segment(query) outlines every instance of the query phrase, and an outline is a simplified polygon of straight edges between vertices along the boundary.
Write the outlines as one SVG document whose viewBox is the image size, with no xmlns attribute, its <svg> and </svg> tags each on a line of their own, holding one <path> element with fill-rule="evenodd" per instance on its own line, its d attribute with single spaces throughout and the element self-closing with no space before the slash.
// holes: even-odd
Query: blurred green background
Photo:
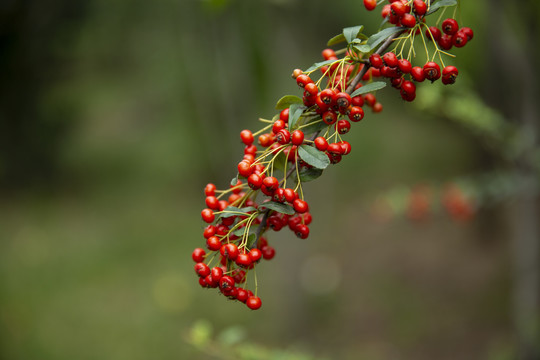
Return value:
<svg viewBox="0 0 540 360">
<path fill-rule="evenodd" d="M 491 169 L 494 161 L 476 137 L 455 124 L 400 100 L 397 91 L 387 88 L 378 95 L 386 108 L 381 114 L 371 114 L 346 137 L 353 145 L 353 153 L 305 188 L 314 219 L 309 240 L 301 241 L 287 231 L 270 237 L 278 253 L 273 261 L 260 265 L 259 280 L 263 308 L 255 313 L 198 286 L 190 254 L 192 249 L 202 245 L 200 210 L 204 207 L 203 186 L 210 181 L 223 188 L 235 174 L 235 166 L 243 151 L 237 135 L 242 128 L 258 129 L 257 117 L 272 118 L 276 101 L 284 94 L 301 94 L 289 73 L 318 61 L 328 39 L 349 25 L 366 24 L 366 34 L 376 31 L 381 15 L 366 12 L 361 1 L 225 0 L 70 0 L 24 1 L 10 0 L 0 3 L 0 276 L 0 313 L 1 357 L 7 359 L 202 359 L 231 358 L 232 345 L 250 347 L 243 358 L 405 359 L 513 359 L 516 347 L 512 325 L 511 260 L 507 209 L 501 204 L 479 214 L 474 221 L 459 224 L 441 215 L 419 225 L 402 218 L 383 223 L 374 221 L 369 211 L 375 195 L 392 187 L 450 179 Z M 497 82 L 492 73 L 499 66 L 490 47 L 493 27 L 486 15 L 490 1 L 463 1 L 460 22 L 475 29 L 475 39 L 465 48 L 456 50 L 461 82 L 503 112 L 518 94 L 503 94 L 505 84 Z M 523 40 L 527 30 L 514 23 L 513 13 L 502 10 Z M 218 334 L 211 344 L 194 336 L 211 330 Z"/>
</svg>

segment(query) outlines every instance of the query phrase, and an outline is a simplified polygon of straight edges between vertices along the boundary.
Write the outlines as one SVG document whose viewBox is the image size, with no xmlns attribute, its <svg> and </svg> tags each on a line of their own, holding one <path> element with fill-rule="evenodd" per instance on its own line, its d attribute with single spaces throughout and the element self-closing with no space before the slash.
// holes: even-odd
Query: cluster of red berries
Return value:
<svg viewBox="0 0 540 360">
<path fill-rule="evenodd" d="M 420 3 L 424 1 L 414 1 L 412 13 L 408 1 L 392 1 L 388 15 L 390 23 L 400 27 L 376 52 L 359 50 L 350 39 L 341 59 L 332 48 L 323 50 L 322 55 L 325 61 L 305 71 L 295 69 L 292 76 L 303 91 L 303 98 L 290 95 L 279 101 L 277 107 L 280 111 L 270 120 L 261 119 L 266 125 L 259 131 L 242 130 L 239 135 L 244 147 L 242 159 L 237 165 L 237 175 L 226 190 L 219 190 L 212 183 L 205 187 L 206 207 L 201 213 L 202 219 L 207 224 L 203 231 L 205 247 L 196 248 L 192 254 L 200 285 L 205 288 L 219 288 L 220 293 L 231 299 L 238 300 L 254 310 L 261 307 L 261 300 L 257 295 L 257 281 L 254 269 L 261 259 L 270 260 L 275 256 L 275 250 L 263 235 L 270 229 L 276 232 L 288 227 L 298 238 L 305 239 L 310 235 L 309 225 L 312 221 L 308 204 L 304 199 L 302 183 L 318 178 L 329 164 L 339 163 L 343 157 L 351 152 L 351 144 L 341 138 L 351 130 L 351 123 L 360 122 L 364 117 L 364 104 L 376 113 L 382 111 L 382 106 L 373 93 L 382 83 L 372 83 L 374 77 L 387 77 L 407 102 L 415 99 L 415 83 L 427 79 L 433 81 L 440 77 L 440 67 L 434 62 L 427 62 L 422 68 L 413 66 L 407 59 L 400 58 L 393 52 L 383 52 L 400 33 L 416 34 L 416 20 L 423 20 L 427 7 L 422 12 Z M 451 66 L 443 69 L 443 83 L 454 82 L 458 70 Z M 248 288 L 248 279 L 253 273 L 255 286 L 254 292 Z M 408 15 L 412 16 L 415 23 L 408 27 Z M 317 79 L 313 76 L 317 69 L 323 74 Z"/>
<path fill-rule="evenodd" d="M 452 18 L 446 18 L 441 25 L 441 29 L 434 26 L 429 27 L 426 31 L 426 37 L 430 40 L 435 41 L 442 50 L 450 50 L 454 46 L 458 48 L 464 47 L 474 36 L 472 29 L 468 27 L 462 27 L 460 28 L 456 20 Z"/>
</svg>

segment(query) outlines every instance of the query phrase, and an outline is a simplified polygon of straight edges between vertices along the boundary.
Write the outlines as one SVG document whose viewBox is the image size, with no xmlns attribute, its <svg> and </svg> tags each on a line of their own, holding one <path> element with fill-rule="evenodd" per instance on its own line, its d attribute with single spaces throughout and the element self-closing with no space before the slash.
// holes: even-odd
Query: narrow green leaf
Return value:
<svg viewBox="0 0 540 360">
<path fill-rule="evenodd" d="M 363 45 L 355 45 L 355 48 L 359 51 L 363 53 L 368 53 L 371 51 L 388 38 L 396 34 L 405 30 L 404 28 L 400 27 L 390 27 L 385 29 L 384 29 L 375 34 L 368 38 L 367 43 Z"/>
<path fill-rule="evenodd" d="M 342 33 L 333 37 L 327 42 L 327 46 L 331 46 L 342 42 L 346 41 L 345 37 Z"/>
<path fill-rule="evenodd" d="M 294 215 L 295 211 L 293 207 L 287 204 L 271 201 L 270 201 L 262 203 L 259 207 L 259 208 L 264 208 L 276 211 L 276 212 L 283 213 L 289 215 Z"/>
<path fill-rule="evenodd" d="M 237 176 L 232 179 L 230 183 L 231 186 L 236 186 L 238 183 L 238 173 Z"/>
<path fill-rule="evenodd" d="M 326 61 L 318 62 L 314 64 L 306 70 L 304 71 L 307 72 L 311 72 L 315 70 L 319 69 L 324 66 L 331 64 L 338 60 L 324 60 Z"/>
<path fill-rule="evenodd" d="M 247 248 L 250 249 L 253 245 L 254 241 L 255 243 L 256 238 L 257 238 L 255 233 L 248 235 L 247 246 Z"/>
<path fill-rule="evenodd" d="M 303 168 L 299 173 L 301 182 L 308 182 L 316 179 L 322 175 L 323 171 L 324 170 L 313 168 Z"/>
<path fill-rule="evenodd" d="M 320 151 L 313 146 L 305 145 L 301 145 L 298 149 L 298 153 L 302 160 L 303 160 L 308 164 L 316 168 L 320 169 L 324 169 L 331 163 L 328 157 L 325 153 Z"/>
<path fill-rule="evenodd" d="M 239 236 L 243 236 L 246 230 L 246 227 L 241 227 L 243 228 L 239 228 L 232 232 L 232 234 L 241 237 Z M 249 230 L 249 235 L 254 234 L 256 230 L 256 226 L 251 226 Z"/>
<path fill-rule="evenodd" d="M 439 10 L 440 8 L 445 7 L 457 5 L 457 1 L 455 0 L 441 0 L 431 5 L 429 11 L 425 14 L 428 15 L 429 15 Z"/>
<path fill-rule="evenodd" d="M 290 105 L 297 103 L 303 104 L 303 100 L 299 97 L 294 95 L 286 95 L 279 99 L 278 101 L 275 108 L 278 110 L 283 110 L 290 107 Z"/>
<path fill-rule="evenodd" d="M 345 38 L 348 43 L 351 43 L 363 29 L 364 27 L 363 25 L 359 25 L 359 26 L 348 27 L 343 29 L 343 34 Z"/>
<path fill-rule="evenodd" d="M 302 104 L 292 104 L 289 108 L 289 118 L 288 122 L 289 126 L 289 131 L 293 129 L 296 123 L 306 108 L 306 106 Z"/>
<path fill-rule="evenodd" d="M 232 206 L 229 206 L 223 210 L 225 212 L 218 215 L 217 219 L 222 218 L 226 218 L 230 217 L 235 216 L 249 215 L 249 213 L 257 210 L 256 208 L 252 207 L 248 207 L 240 208 Z"/>
<path fill-rule="evenodd" d="M 363 94 L 378 90 L 383 88 L 387 85 L 385 84 L 387 83 L 378 81 L 379 82 L 373 82 L 363 86 L 355 90 L 351 95 L 351 97 L 354 97 Z"/>
</svg>

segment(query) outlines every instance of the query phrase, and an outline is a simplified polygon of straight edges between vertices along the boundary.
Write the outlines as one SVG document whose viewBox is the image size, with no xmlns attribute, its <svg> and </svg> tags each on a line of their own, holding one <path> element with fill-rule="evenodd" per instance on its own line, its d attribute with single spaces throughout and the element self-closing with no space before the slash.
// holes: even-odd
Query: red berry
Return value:
<svg viewBox="0 0 540 360">
<path fill-rule="evenodd" d="M 443 32 L 448 35 L 452 35 L 456 34 L 459 28 L 458 24 L 456 20 L 451 18 L 446 18 L 442 23 L 441 27 Z"/>
<path fill-rule="evenodd" d="M 402 2 L 398 1 L 391 3 L 391 13 L 399 17 L 403 16 L 407 11 L 406 7 Z"/>
<path fill-rule="evenodd" d="M 370 62 L 372 67 L 379 69 L 380 68 L 383 66 L 383 61 L 380 55 L 376 53 L 370 56 L 369 59 Z"/>
<path fill-rule="evenodd" d="M 332 154 L 341 154 L 342 149 L 340 145 L 337 143 L 332 143 L 328 145 L 328 147 L 327 151 Z"/>
<path fill-rule="evenodd" d="M 322 151 L 326 151 L 327 147 L 328 149 L 328 144 L 327 140 L 323 137 L 320 136 L 314 139 L 314 141 L 315 146 L 318 150 Z"/>
<path fill-rule="evenodd" d="M 305 93 L 306 93 L 313 97 L 314 97 L 318 94 L 319 90 L 316 84 L 314 83 L 309 83 L 304 87 Z"/>
<path fill-rule="evenodd" d="M 260 298 L 256 296 L 251 296 L 246 300 L 246 304 L 250 309 L 255 310 L 259 309 L 261 307 L 262 303 Z"/>
<path fill-rule="evenodd" d="M 209 208 L 213 210 L 219 209 L 219 200 L 214 196 L 207 196 L 205 200 L 206 206 Z"/>
<path fill-rule="evenodd" d="M 213 267 L 211 270 L 211 274 L 213 281 L 219 282 L 219 281 L 223 275 L 223 269 L 220 267 Z"/>
<path fill-rule="evenodd" d="M 299 224 L 296 226 L 296 230 L 295 232 L 298 238 L 305 239 L 309 236 L 309 228 L 307 225 L 303 224 Z"/>
<path fill-rule="evenodd" d="M 210 273 L 210 268 L 204 263 L 200 262 L 196 264 L 195 263 L 194 269 L 197 274 L 201 277 L 205 277 L 209 275 Z"/>
<path fill-rule="evenodd" d="M 215 195 L 216 187 L 214 184 L 210 183 L 208 184 L 207 184 L 204 191 L 206 196 L 211 196 Z"/>
<path fill-rule="evenodd" d="M 327 124 L 329 125 L 334 124 L 337 120 L 337 116 L 335 112 L 331 110 L 327 110 L 329 111 L 324 112 L 322 116 L 323 121 Z"/>
<path fill-rule="evenodd" d="M 437 42 L 439 41 L 442 35 L 440 29 L 436 27 L 432 26 L 426 30 L 426 36 L 428 40 L 431 40 Z"/>
<path fill-rule="evenodd" d="M 466 34 L 460 31 L 457 32 L 452 38 L 452 44 L 457 47 L 460 48 L 466 45 L 468 41 L 468 38 Z"/>
<path fill-rule="evenodd" d="M 322 51 L 322 57 L 326 60 L 328 60 L 334 57 L 336 57 L 336 55 L 333 49 L 327 48 Z"/>
<path fill-rule="evenodd" d="M 415 93 L 416 89 L 416 87 L 414 83 L 410 81 L 406 80 L 402 83 L 401 87 L 401 91 L 402 91 L 409 94 Z"/>
<path fill-rule="evenodd" d="M 457 31 L 466 35 L 468 41 L 472 40 L 474 35 L 474 33 L 472 29 L 468 27 L 464 27 L 460 29 Z"/>
<path fill-rule="evenodd" d="M 358 122 L 362 120 L 364 116 L 364 112 L 362 108 L 359 106 L 353 106 L 350 111 L 348 115 L 349 119 L 354 122 Z"/>
<path fill-rule="evenodd" d="M 405 13 L 401 18 L 401 23 L 404 27 L 413 28 L 416 24 L 416 20 L 415 16 L 409 13 Z"/>
<path fill-rule="evenodd" d="M 434 62 L 428 62 L 424 65 L 423 70 L 424 74 L 426 79 L 427 79 L 433 82 L 434 81 L 440 78 L 440 68 L 438 64 Z"/>
<path fill-rule="evenodd" d="M 204 261 L 205 255 L 206 253 L 204 249 L 200 248 L 196 248 L 192 253 L 192 259 L 197 263 L 201 263 Z"/>
<path fill-rule="evenodd" d="M 283 122 L 287 122 L 289 117 L 289 108 L 286 108 L 280 112 L 279 119 L 283 121 Z"/>
<path fill-rule="evenodd" d="M 458 74 L 458 69 L 454 66 L 446 66 L 443 70 L 442 76 L 442 80 L 443 84 L 448 85 L 446 84 L 451 84 L 455 83 L 456 78 Z"/>
<path fill-rule="evenodd" d="M 344 92 L 339 92 L 341 93 L 336 94 L 336 101 L 337 105 L 341 108 L 348 108 L 351 102 L 351 98 L 349 94 Z"/>
<path fill-rule="evenodd" d="M 250 257 L 252 262 L 255 263 L 256 263 L 261 259 L 262 255 L 262 253 L 260 249 L 254 248 L 255 249 L 251 249 L 249 253 L 249 257 Z"/>
<path fill-rule="evenodd" d="M 276 141 L 280 144 L 284 145 L 289 143 L 290 139 L 291 136 L 289 131 L 286 129 L 281 129 L 276 135 Z"/>
<path fill-rule="evenodd" d="M 425 80 L 425 76 L 422 68 L 418 66 L 414 67 L 413 67 L 411 71 L 411 75 L 414 80 L 418 82 L 422 82 Z"/>
<path fill-rule="evenodd" d="M 342 135 L 347 133 L 350 131 L 351 125 L 349 121 L 344 119 L 340 120 L 339 120 L 336 125 L 336 130 Z"/>
<path fill-rule="evenodd" d="M 252 132 L 249 130 L 243 130 L 240 132 L 240 136 L 242 141 L 245 145 L 250 145 L 253 143 L 254 139 Z"/>
<path fill-rule="evenodd" d="M 286 128 L 286 124 L 284 120 L 279 119 L 275 121 L 272 127 L 272 132 L 275 134 L 280 133 L 278 132 Z"/>
<path fill-rule="evenodd" d="M 293 202 L 293 206 L 295 211 L 298 213 L 304 213 L 308 211 L 309 209 L 308 203 L 307 202 L 300 199 L 295 199 Z"/>
<path fill-rule="evenodd" d="M 246 160 L 241 160 L 243 161 L 239 162 L 237 167 L 238 171 L 239 174 L 244 177 L 249 177 L 253 171 L 254 170 L 250 163 Z"/>
<path fill-rule="evenodd" d="M 426 14 L 427 10 L 427 6 L 425 2 L 421 0 L 413 0 L 413 10 L 418 16 L 422 16 Z"/>
<path fill-rule="evenodd" d="M 396 55 L 392 52 L 388 52 L 384 54 L 383 59 L 384 63 L 389 67 L 395 68 L 394 67 L 398 66 L 398 59 Z"/>
<path fill-rule="evenodd" d="M 412 65 L 411 64 L 408 60 L 404 59 L 400 59 L 399 61 L 398 59 L 398 66 L 401 72 L 405 74 L 406 74 L 410 73 L 412 69 Z"/>
<path fill-rule="evenodd" d="M 263 180 L 261 176 L 257 174 L 253 173 L 248 178 L 248 185 L 251 189 L 256 190 L 257 190 L 262 186 Z"/>
<path fill-rule="evenodd" d="M 367 10 L 370 11 L 374 10 L 376 8 L 377 4 L 377 0 L 363 0 L 364 5 Z"/>
<path fill-rule="evenodd" d="M 364 98 L 366 103 L 371 107 L 373 107 L 376 102 L 376 98 L 374 94 L 370 93 L 369 93 L 364 96 Z"/>
<path fill-rule="evenodd" d="M 266 260 L 271 260 L 275 255 L 275 249 L 272 247 L 267 245 L 262 247 L 261 246 L 262 257 Z"/>
<path fill-rule="evenodd" d="M 245 303 L 249 296 L 247 290 L 240 288 L 239 287 L 236 295 L 236 299 L 244 303 Z"/>
<path fill-rule="evenodd" d="M 221 242 L 217 236 L 212 236 L 206 240 L 207 248 L 212 251 L 215 251 L 220 250 L 221 246 L 222 248 L 222 244 Z"/>
<path fill-rule="evenodd" d="M 228 290 L 234 288 L 235 284 L 235 281 L 231 276 L 227 275 L 223 275 L 219 281 L 219 286 L 221 290 Z"/>
<path fill-rule="evenodd" d="M 275 190 L 273 194 L 273 201 L 282 203 L 286 201 L 285 196 L 285 189 L 283 188 L 279 188 Z"/>
<path fill-rule="evenodd" d="M 291 143 L 294 145 L 298 146 L 302 144 L 304 140 L 304 133 L 300 130 L 296 130 L 292 132 L 291 137 Z"/>
<path fill-rule="evenodd" d="M 351 145 L 349 142 L 345 141 L 338 142 L 341 147 L 341 153 L 342 155 L 346 155 L 350 153 L 351 149 Z"/>
<path fill-rule="evenodd" d="M 228 259 L 231 260 L 235 260 L 239 253 L 238 247 L 236 245 L 232 243 L 227 243 L 229 244 L 224 244 L 220 249 L 220 253 L 223 257 Z"/>
<path fill-rule="evenodd" d="M 297 83 L 300 87 L 304 88 L 306 84 L 311 83 L 313 82 L 310 77 L 304 74 L 300 74 L 296 79 Z"/>
<path fill-rule="evenodd" d="M 441 49 L 446 50 L 450 50 L 453 46 L 453 37 L 454 36 L 445 34 L 443 35 L 442 35 L 438 42 L 439 45 Z"/>
<path fill-rule="evenodd" d="M 215 216 L 212 210 L 207 208 L 202 210 L 201 214 L 203 221 L 208 222 L 206 223 L 211 223 L 214 221 L 215 217 Z"/>
<path fill-rule="evenodd" d="M 239 253 L 235 261 L 237 265 L 245 268 L 249 267 L 252 263 L 252 261 L 250 257 L 247 253 Z"/>
<path fill-rule="evenodd" d="M 333 89 L 323 89 L 319 94 L 319 96 L 322 102 L 329 106 L 331 106 L 333 105 L 335 101 L 336 93 Z"/>
<path fill-rule="evenodd" d="M 382 111 L 383 110 L 383 106 L 382 105 L 380 102 L 376 102 L 373 106 L 373 112 L 378 113 Z"/>
</svg>

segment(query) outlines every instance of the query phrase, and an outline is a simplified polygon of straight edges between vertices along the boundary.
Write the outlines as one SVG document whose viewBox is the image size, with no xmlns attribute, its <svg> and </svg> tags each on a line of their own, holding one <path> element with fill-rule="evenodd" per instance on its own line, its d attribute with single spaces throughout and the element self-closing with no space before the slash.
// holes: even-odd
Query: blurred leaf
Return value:
<svg viewBox="0 0 540 360">
<path fill-rule="evenodd" d="M 385 29 L 384 29 L 373 35 L 369 37 L 366 44 L 362 45 L 355 45 L 354 47 L 359 51 L 363 53 L 368 53 L 371 51 L 388 38 L 405 30 L 401 27 L 390 27 Z"/>
<path fill-rule="evenodd" d="M 299 170 L 300 180 L 302 182 L 308 182 L 316 179 L 322 175 L 323 171 L 324 170 L 312 168 L 303 168 L 300 172 Z"/>
<path fill-rule="evenodd" d="M 428 15 L 429 15 L 437 11 L 441 8 L 444 7 L 457 5 L 457 1 L 455 0 L 441 0 L 431 5 L 429 11 L 425 14 Z"/>
<path fill-rule="evenodd" d="M 289 126 L 289 130 L 292 130 L 305 109 L 306 109 L 306 106 L 301 104 L 295 104 L 297 103 L 293 104 L 289 107 L 289 122 L 288 120 Z"/>
<path fill-rule="evenodd" d="M 278 110 L 283 110 L 290 107 L 290 105 L 295 104 L 302 104 L 303 100 L 299 97 L 294 95 L 286 95 L 279 99 L 278 101 L 275 108 Z"/>
<path fill-rule="evenodd" d="M 358 26 L 348 27 L 343 29 L 343 34 L 348 43 L 350 43 L 357 37 L 359 33 L 361 33 L 364 28 L 363 24 Z"/>
<path fill-rule="evenodd" d="M 234 326 L 227 328 L 220 333 L 217 339 L 222 345 L 229 346 L 237 344 L 243 341 L 246 337 L 246 333 L 244 329 L 238 326 Z"/>
<path fill-rule="evenodd" d="M 289 215 L 294 215 L 295 211 L 293 207 L 289 205 L 276 202 L 272 201 L 262 203 L 259 207 L 261 209 L 262 207 L 262 209 L 266 208 L 281 213 Z"/>
<path fill-rule="evenodd" d="M 363 94 L 381 89 L 385 87 L 387 83 L 383 82 L 378 81 L 380 82 L 373 82 L 363 86 L 355 90 L 351 95 L 351 97 L 354 97 Z"/>
<path fill-rule="evenodd" d="M 189 336 L 189 341 L 194 345 L 200 348 L 205 347 L 210 341 L 213 332 L 211 323 L 206 320 L 198 320 L 192 327 Z"/>
<path fill-rule="evenodd" d="M 333 37 L 327 42 L 327 46 L 331 46 L 342 42 L 345 42 L 346 40 L 345 36 L 341 33 Z"/>
<path fill-rule="evenodd" d="M 307 72 L 311 72 L 320 68 L 324 66 L 329 65 L 335 62 L 340 60 L 324 60 L 326 61 L 318 62 L 314 64 L 306 70 L 304 71 Z"/>
<path fill-rule="evenodd" d="M 301 158 L 308 164 L 316 168 L 320 169 L 324 169 L 331 163 L 328 157 L 325 153 L 320 151 L 314 147 L 307 145 L 301 145 L 298 149 L 298 153 Z"/>
</svg>

